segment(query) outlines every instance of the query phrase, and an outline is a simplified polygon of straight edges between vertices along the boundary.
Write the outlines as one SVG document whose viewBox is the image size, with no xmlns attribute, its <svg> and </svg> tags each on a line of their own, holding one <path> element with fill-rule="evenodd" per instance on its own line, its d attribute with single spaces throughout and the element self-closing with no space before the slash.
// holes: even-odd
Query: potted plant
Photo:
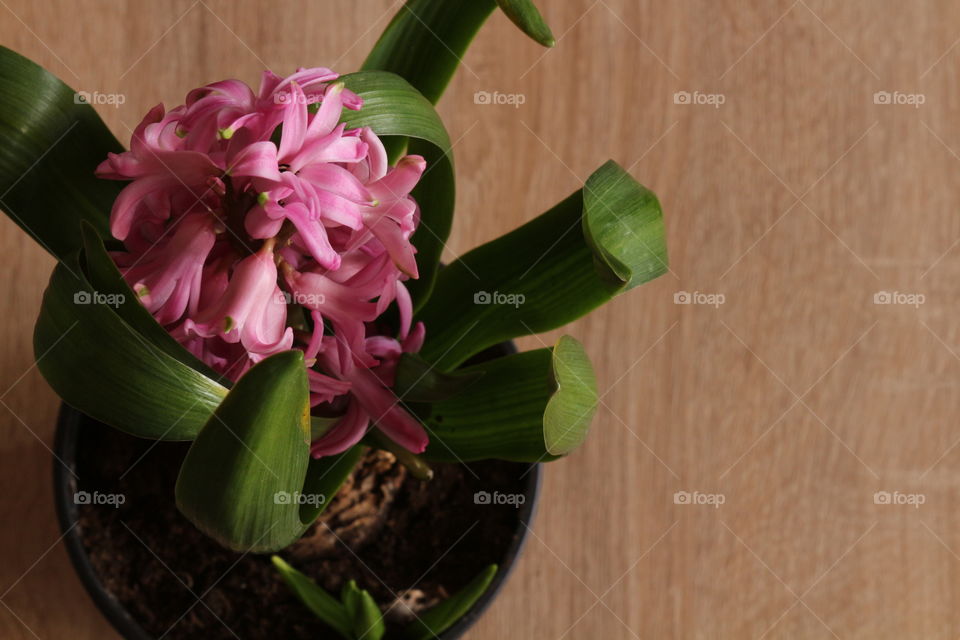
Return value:
<svg viewBox="0 0 960 640">
<path fill-rule="evenodd" d="M 65 403 L 58 435 L 57 500 L 70 554 L 97 602 L 127 638 L 236 635 L 224 618 L 240 620 L 246 637 L 307 637 L 326 632 L 350 639 L 459 637 L 513 562 L 532 512 L 540 463 L 566 456 L 584 441 L 598 401 L 593 369 L 580 343 L 566 335 L 551 347 L 516 354 L 509 340 L 557 328 L 667 270 L 662 217 L 657 198 L 612 161 L 602 166 L 573 194 L 539 217 L 441 267 L 440 260 L 454 212 L 454 166 L 450 139 L 434 108 L 475 32 L 498 5 L 526 34 L 551 47 L 551 32 L 530 0 L 408 0 L 389 25 L 360 71 L 343 76 L 323 67 L 306 67 L 284 77 L 266 70 L 256 90 L 235 79 L 190 90 L 182 106 L 150 110 L 124 150 L 82 97 L 48 72 L 8 49 L 0 49 L 0 188 L 6 213 L 57 259 L 33 335 L 38 368 Z M 177 617 L 164 610 L 178 581 L 190 606 Z M 242 569 L 234 590 L 218 590 L 224 566 Z M 460 538 L 450 539 L 458 516 L 475 521 Z M 451 551 L 469 535 L 470 552 Z"/>
</svg>

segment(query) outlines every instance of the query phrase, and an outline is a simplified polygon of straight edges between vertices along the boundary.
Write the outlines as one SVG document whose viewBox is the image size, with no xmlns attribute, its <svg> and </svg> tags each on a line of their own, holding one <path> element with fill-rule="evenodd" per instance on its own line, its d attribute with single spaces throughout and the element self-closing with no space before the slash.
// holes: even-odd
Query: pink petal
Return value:
<svg viewBox="0 0 960 640">
<path fill-rule="evenodd" d="M 415 249 L 396 222 L 385 216 L 378 216 L 374 214 L 368 214 L 364 216 L 366 227 L 384 246 L 397 268 L 414 279 L 418 278 L 418 270 L 415 257 Z"/>
<path fill-rule="evenodd" d="M 310 392 L 313 396 L 312 401 L 329 402 L 337 397 L 348 393 L 352 385 L 348 381 L 340 380 L 312 370 L 307 370 Z"/>
<path fill-rule="evenodd" d="M 339 74 L 327 68 L 321 67 L 316 67 L 312 68 L 300 68 L 295 73 L 279 82 L 274 89 L 275 92 L 284 90 L 287 86 L 293 83 L 297 83 L 304 89 L 311 88 L 318 84 L 327 83 L 339 77 Z"/>
<path fill-rule="evenodd" d="M 317 262 L 325 268 L 334 270 L 340 267 L 340 256 L 331 246 L 324 227 L 321 223 L 312 217 L 305 206 L 299 203 L 295 203 L 284 207 L 285 217 L 291 221 L 296 228 L 300 239 Z"/>
<path fill-rule="evenodd" d="M 423 425 L 399 405 L 399 401 L 391 390 L 386 388 L 374 374 L 366 369 L 358 369 L 355 375 L 348 378 L 353 384 L 351 392 L 368 414 L 373 422 L 390 438 L 405 448 L 415 453 L 421 453 L 426 449 L 429 439 Z"/>
<path fill-rule="evenodd" d="M 307 120 L 308 110 L 306 97 L 298 83 L 292 82 L 290 98 L 284 106 L 284 116 L 278 156 L 281 163 L 288 163 L 294 154 L 298 152 L 303 144 L 307 129 Z"/>
<path fill-rule="evenodd" d="M 289 289 L 301 300 L 304 307 L 321 312 L 326 316 L 341 321 L 351 321 L 368 322 L 376 319 L 376 304 L 366 300 L 353 288 L 336 282 L 320 274 L 308 272 L 298 272 L 288 268 L 283 274 Z"/>
<path fill-rule="evenodd" d="M 134 222 L 134 217 L 144 201 L 150 194 L 177 186 L 176 180 L 172 176 L 160 174 L 141 178 L 125 186 L 114 202 L 111 213 L 111 233 L 115 238 L 122 240 L 126 239 Z"/>
<path fill-rule="evenodd" d="M 300 178 L 309 182 L 316 188 L 321 189 L 360 204 L 370 204 L 373 199 L 370 193 L 353 174 L 342 167 L 334 164 L 324 163 L 316 163 L 307 166 L 300 170 L 298 174 Z"/>
<path fill-rule="evenodd" d="M 411 155 L 405 157 L 379 181 L 368 186 L 371 192 L 380 201 L 390 201 L 399 199 L 409 194 L 420 179 L 426 168 L 426 162 L 421 156 Z"/>
<path fill-rule="evenodd" d="M 275 217 L 263 206 L 258 206 L 254 207 L 249 211 L 244 219 L 244 227 L 247 233 L 254 239 L 267 239 L 275 236 L 280 232 L 284 219 L 283 217 Z"/>
<path fill-rule="evenodd" d="M 253 353 L 266 355 L 291 349 L 293 341 L 293 329 L 286 326 L 287 315 L 286 310 L 286 304 L 282 293 L 278 287 L 274 284 L 274 290 L 269 296 L 260 298 L 249 316 L 244 323 L 241 332 L 241 342 L 246 349 Z"/>
<path fill-rule="evenodd" d="M 343 83 L 336 83 L 329 86 L 326 91 L 319 109 L 313 116 L 307 130 L 307 137 L 313 139 L 326 135 L 332 132 L 340 119 L 343 107 L 342 95 L 344 88 Z"/>
<path fill-rule="evenodd" d="M 268 99 L 276 90 L 276 89 L 283 80 L 283 79 L 272 71 L 267 70 L 262 73 L 260 87 L 258 93 L 258 97 L 261 99 Z"/>
<path fill-rule="evenodd" d="M 407 289 L 402 282 L 396 281 L 396 301 L 398 306 L 400 321 L 400 325 L 399 336 L 401 340 L 406 339 L 409 333 L 413 314 L 413 306 L 411 297 Z"/>
<path fill-rule="evenodd" d="M 369 425 L 369 417 L 356 402 L 351 402 L 345 415 L 331 428 L 329 432 L 313 442 L 311 448 L 311 455 L 315 458 L 339 454 L 357 444 L 364 436 Z"/>
<path fill-rule="evenodd" d="M 374 182 L 384 177 L 388 169 L 388 159 L 386 151 L 382 142 L 379 138 L 368 126 L 361 130 L 361 139 L 368 145 L 368 153 L 367 160 L 369 168 L 368 182 Z"/>
<path fill-rule="evenodd" d="M 277 150 L 273 142 L 265 141 L 252 144 L 242 149 L 231 161 L 227 171 L 228 175 L 240 177 L 256 177 L 279 183 L 281 179 L 277 159 Z"/>
</svg>

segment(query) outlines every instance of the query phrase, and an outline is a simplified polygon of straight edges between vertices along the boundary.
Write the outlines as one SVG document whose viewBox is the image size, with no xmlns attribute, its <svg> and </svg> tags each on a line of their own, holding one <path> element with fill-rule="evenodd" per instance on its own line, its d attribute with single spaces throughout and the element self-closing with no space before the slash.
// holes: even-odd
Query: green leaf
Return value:
<svg viewBox="0 0 960 640">
<path fill-rule="evenodd" d="M 615 162 L 610 161 L 589 177 L 583 191 L 583 235 L 596 254 L 598 272 L 616 287 L 626 291 L 660 276 L 668 270 L 666 240 L 660 204 L 654 193 L 638 183 Z"/>
<path fill-rule="evenodd" d="M 588 359 L 579 341 L 564 335 L 553 349 L 541 349 L 510 355 L 464 368 L 464 373 L 483 372 L 483 377 L 464 392 L 448 400 L 433 404 L 427 414 L 421 416 L 430 436 L 430 442 L 424 455 L 427 459 L 446 462 L 469 461 L 493 458 L 522 462 L 535 462 L 554 459 L 569 452 L 584 440 L 596 409 L 597 401 L 596 382 Z"/>
<path fill-rule="evenodd" d="M 562 336 L 554 347 L 552 355 L 553 369 L 557 390 L 549 400 L 543 416 L 544 438 L 547 451 L 552 455 L 562 456 L 571 452 L 582 444 L 585 439 L 599 400 L 594 372 L 590 361 L 581 343 L 569 336 Z"/>
<path fill-rule="evenodd" d="M 340 78 L 346 87 L 360 95 L 365 102 L 359 111 L 344 110 L 341 119 L 350 128 L 369 126 L 380 136 L 405 136 L 424 140 L 445 151 L 450 147 L 449 137 L 443 123 L 432 104 L 406 80 L 395 74 L 382 71 L 363 71 L 345 75 Z"/>
<path fill-rule="evenodd" d="M 311 440 L 316 440 L 324 435 L 340 420 L 340 416 L 311 416 Z"/>
<path fill-rule="evenodd" d="M 363 64 L 363 70 L 381 70 L 393 72 L 403 77 L 434 104 L 439 100 L 465 54 L 466 50 L 480 28 L 496 7 L 494 0 L 408 0 L 394 17 Z"/>
<path fill-rule="evenodd" d="M 438 102 L 479 29 L 498 5 L 515 24 L 538 43 L 551 47 L 555 44 L 552 34 L 531 0 L 408 0 L 393 18 L 364 63 L 362 69 L 390 71 L 404 77 L 433 103 Z"/>
<path fill-rule="evenodd" d="M 410 241 L 417 247 L 417 264 L 420 277 L 407 283 L 416 309 L 430 296 L 443 248 L 451 229 L 455 198 L 455 188 L 453 158 L 449 137 L 434 107 L 403 78 L 387 72 L 371 71 L 346 75 L 341 78 L 348 88 L 360 95 L 364 101 L 363 109 L 355 112 L 344 110 L 343 121 L 351 128 L 368 126 L 380 136 L 410 138 L 408 153 L 422 155 L 427 163 L 427 169 L 412 194 L 421 209 L 420 225 Z"/>
<path fill-rule="evenodd" d="M 639 184 L 612 160 L 593 174 L 582 189 L 542 215 L 515 230 L 473 250 L 440 271 L 433 295 L 416 316 L 428 327 L 426 342 L 419 355 L 447 372 L 475 354 L 491 346 L 516 337 L 553 330 L 584 315 L 626 290 L 659 276 L 667 270 L 665 235 L 660 206 L 654 194 Z"/>
<path fill-rule="evenodd" d="M 279 352 L 255 365 L 236 383 L 193 442 L 181 467 L 176 486 L 176 500 L 179 510 L 202 531 L 223 545 L 238 551 L 266 552 L 281 549 L 296 540 L 307 529 L 301 518 L 300 497 L 311 497 L 302 493 L 308 467 L 310 430 L 308 384 L 302 351 Z"/>
<path fill-rule="evenodd" d="M 356 640 L 380 640 L 386 632 L 386 628 L 383 616 L 369 592 L 359 588 L 354 580 L 350 580 L 344 586 L 341 597 L 345 608 L 352 622 L 353 636 Z"/>
<path fill-rule="evenodd" d="M 344 605 L 312 580 L 288 564 L 281 557 L 274 555 L 271 559 L 274 565 L 288 586 L 294 593 L 317 617 L 347 640 L 354 640 L 352 629 L 351 619 Z"/>
<path fill-rule="evenodd" d="M 546 47 L 552 47 L 556 45 L 556 41 L 549 27 L 545 22 L 538 10 L 531 0 L 496 0 L 500 7 L 512 22 L 538 43 Z"/>
<path fill-rule="evenodd" d="M 0 47 L 0 150 L 0 207 L 22 228 L 56 258 L 65 259 L 80 246 L 79 220 L 87 220 L 102 237 L 109 237 L 109 211 L 123 184 L 96 178 L 94 172 L 99 163 L 106 159 L 108 152 L 122 152 L 122 148 L 91 106 L 76 99 L 76 92 L 37 64 L 4 47 Z"/>
<path fill-rule="evenodd" d="M 398 398 L 406 402 L 438 402 L 453 397 L 467 388 L 483 375 L 479 372 L 460 372 L 444 373 L 417 355 L 406 353 L 401 356 L 397 367 L 394 386 L 394 391 Z"/>
<path fill-rule="evenodd" d="M 404 639 L 409 640 L 428 640 L 436 638 L 469 611 L 487 589 L 493 580 L 498 570 L 497 565 L 493 564 L 484 569 L 463 588 L 454 595 L 426 611 L 404 629 Z"/>
<path fill-rule="evenodd" d="M 44 296 L 34 332 L 34 350 L 39 370 L 50 385 L 65 402 L 99 421 L 140 437 L 165 440 L 192 440 L 228 392 L 224 387 L 153 344 L 121 318 L 114 306 L 120 302 L 114 291 L 101 291 L 86 278 L 75 258 L 69 264 L 61 263 L 55 268 Z"/>
</svg>

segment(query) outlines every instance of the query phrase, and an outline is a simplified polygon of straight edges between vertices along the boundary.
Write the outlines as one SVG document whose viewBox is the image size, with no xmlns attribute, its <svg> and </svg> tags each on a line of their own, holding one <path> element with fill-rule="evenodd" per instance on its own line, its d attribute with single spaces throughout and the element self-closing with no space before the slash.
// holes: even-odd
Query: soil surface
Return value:
<svg viewBox="0 0 960 640">
<path fill-rule="evenodd" d="M 123 496 L 122 504 L 81 504 L 78 531 L 103 584 L 148 632 L 164 639 L 302 639 L 338 638 L 292 595 L 270 563 L 269 555 L 239 554 L 223 548 L 202 534 L 175 509 L 174 486 L 187 443 L 157 443 L 134 438 L 101 426 L 86 423 L 81 431 L 77 457 L 78 490 Z M 517 533 L 518 509 L 508 504 L 475 504 L 476 492 L 522 493 L 520 478 L 527 465 L 494 461 L 460 465 L 434 465 L 435 477 L 428 483 L 411 478 L 389 453 L 369 452 L 321 518 L 300 541 L 281 553 L 284 559 L 335 593 L 347 579 L 354 579 L 377 599 L 394 627 L 408 613 L 397 599 L 416 609 L 426 607 L 456 591 L 488 564 L 500 562 Z"/>
</svg>

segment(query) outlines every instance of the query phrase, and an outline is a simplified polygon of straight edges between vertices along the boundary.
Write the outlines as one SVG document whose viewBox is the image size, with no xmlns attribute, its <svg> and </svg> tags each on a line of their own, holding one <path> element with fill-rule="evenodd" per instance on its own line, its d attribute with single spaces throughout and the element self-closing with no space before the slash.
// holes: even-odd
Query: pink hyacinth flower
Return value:
<svg viewBox="0 0 960 640">
<path fill-rule="evenodd" d="M 265 244 L 261 250 L 239 262 L 226 289 L 218 303 L 207 308 L 194 319 L 187 319 L 183 324 L 181 330 L 186 337 L 195 336 L 205 338 L 219 337 L 230 343 L 240 342 L 248 351 L 262 355 L 266 355 L 288 349 L 292 346 L 293 338 L 292 328 L 286 326 L 286 301 L 276 284 L 277 270 L 271 245 Z"/>
<path fill-rule="evenodd" d="M 129 152 L 109 155 L 96 172 L 103 178 L 128 181 L 111 210 L 111 230 L 127 250 L 113 255 L 124 277 L 149 311 L 192 354 L 233 381 L 267 356 L 290 348 L 304 351 L 312 407 L 317 415 L 334 418 L 333 426 L 311 446 L 313 456 L 332 455 L 356 444 L 373 425 L 410 451 L 421 452 L 428 445 L 424 427 L 402 407 L 392 390 L 400 356 L 420 349 L 424 335 L 423 324 L 412 325 L 412 302 L 403 281 L 417 276 L 416 250 L 410 240 L 419 223 L 419 210 L 411 194 L 427 167 L 421 156 L 404 156 L 391 168 L 382 142 L 370 128 L 348 129 L 341 119 L 343 109 L 360 110 L 363 101 L 343 85 L 329 68 L 300 69 L 286 78 L 265 71 L 257 92 L 238 80 L 224 80 L 190 91 L 184 104 L 166 112 L 161 105 L 152 109 L 134 131 Z M 387 332 L 380 315 L 396 303 L 401 326 Z"/>
</svg>

